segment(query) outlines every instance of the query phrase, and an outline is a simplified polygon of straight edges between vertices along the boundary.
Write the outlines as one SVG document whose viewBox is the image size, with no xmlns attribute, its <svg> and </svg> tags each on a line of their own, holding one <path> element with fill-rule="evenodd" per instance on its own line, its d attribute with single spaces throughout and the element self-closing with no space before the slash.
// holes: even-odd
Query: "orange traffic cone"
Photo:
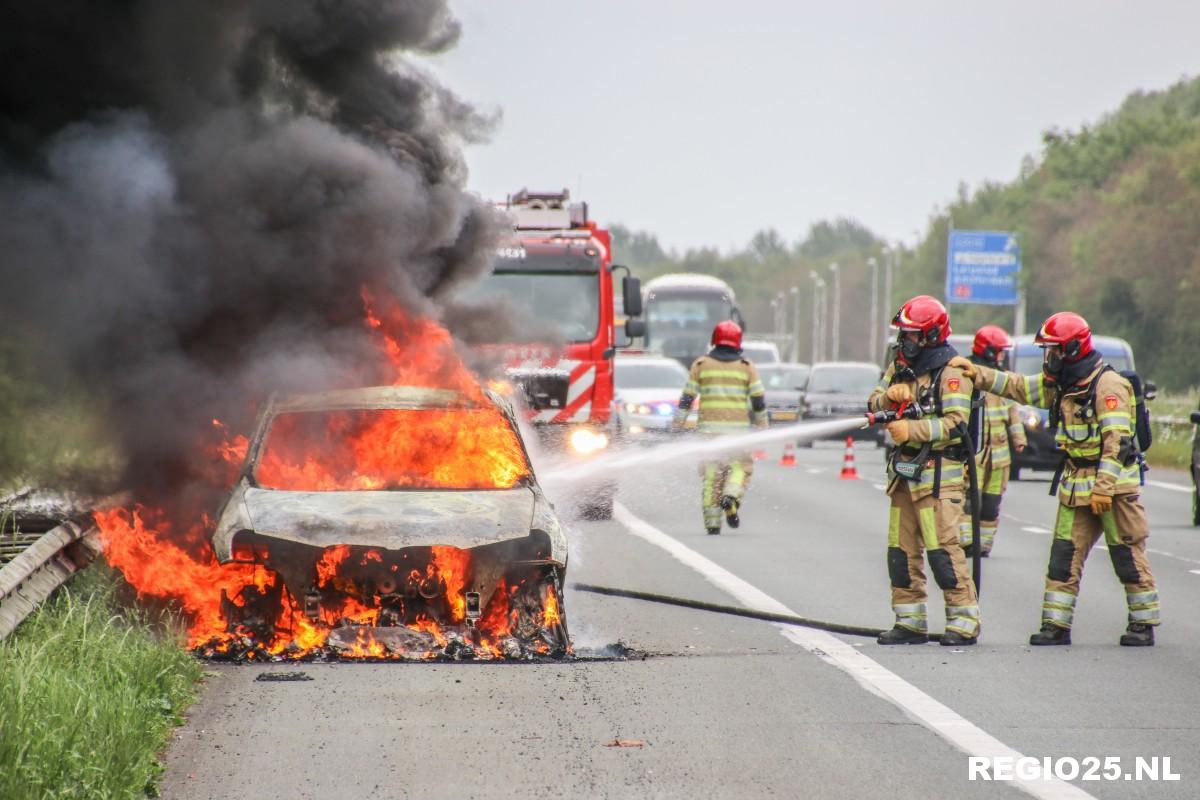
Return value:
<svg viewBox="0 0 1200 800">
<path fill-rule="evenodd" d="M 839 478 L 843 480 L 852 479 L 861 479 L 856 469 L 853 445 L 854 441 L 852 436 L 848 436 L 846 440 L 846 448 L 843 465 Z"/>
<path fill-rule="evenodd" d="M 779 466 L 796 467 L 795 450 L 794 443 L 787 441 L 784 445 L 783 453 L 779 462 Z"/>
<path fill-rule="evenodd" d="M 752 452 L 752 461 L 763 461 L 767 459 L 767 453 L 765 449 L 757 449 Z"/>
</svg>

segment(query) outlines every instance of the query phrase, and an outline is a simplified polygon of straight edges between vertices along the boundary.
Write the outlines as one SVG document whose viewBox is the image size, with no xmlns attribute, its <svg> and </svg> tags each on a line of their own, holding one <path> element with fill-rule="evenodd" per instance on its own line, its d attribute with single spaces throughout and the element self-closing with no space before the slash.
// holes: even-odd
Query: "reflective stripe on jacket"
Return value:
<svg viewBox="0 0 1200 800">
<path fill-rule="evenodd" d="M 698 399 L 698 430 L 705 433 L 721 433 L 744 432 L 753 425 L 760 428 L 766 424 L 766 412 L 754 412 L 751 406 L 751 397 L 765 397 L 765 389 L 752 362 L 744 358 L 733 361 L 725 361 L 707 355 L 699 358 L 692 364 L 682 395 Z M 686 417 L 686 404 L 681 404 L 679 415 Z"/>
</svg>

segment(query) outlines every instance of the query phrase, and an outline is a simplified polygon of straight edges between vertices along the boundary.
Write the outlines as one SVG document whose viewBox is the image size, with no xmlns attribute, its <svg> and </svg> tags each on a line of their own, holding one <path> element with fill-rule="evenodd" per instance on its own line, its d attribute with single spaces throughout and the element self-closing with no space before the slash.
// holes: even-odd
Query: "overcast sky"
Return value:
<svg viewBox="0 0 1200 800">
<path fill-rule="evenodd" d="M 1200 71 L 1200 3 L 1195 0 L 991 0 L 847 0 L 843 2 L 662 0 L 457 0 L 453 5 L 465 28 L 459 48 L 431 62 L 448 87 L 482 108 L 501 108 L 504 119 L 490 143 L 467 148 L 471 189 L 495 199 L 523 187 L 581 189 L 595 218 L 656 232 L 666 246 L 742 246 L 756 230 L 772 225 L 793 241 L 815 220 L 851 216 L 888 238 L 913 242 L 935 208 L 951 199 L 960 181 L 1009 180 L 1017 174 L 1023 154 L 1039 151 L 1041 130 L 1076 127 L 1114 109 L 1131 90 L 1161 88 Z"/>
</svg>

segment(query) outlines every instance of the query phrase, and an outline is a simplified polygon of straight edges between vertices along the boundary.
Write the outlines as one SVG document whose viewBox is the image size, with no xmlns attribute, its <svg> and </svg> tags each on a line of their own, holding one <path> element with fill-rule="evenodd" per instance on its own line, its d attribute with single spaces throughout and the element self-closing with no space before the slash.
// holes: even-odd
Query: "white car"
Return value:
<svg viewBox="0 0 1200 800">
<path fill-rule="evenodd" d="M 529 653 L 565 654 L 569 647 L 562 593 L 567 561 L 566 532 L 535 478 L 514 413 L 506 400 L 488 391 L 474 400 L 458 392 L 400 386 L 386 386 L 271 398 L 261 414 L 238 479 L 220 514 L 211 542 L 219 562 L 249 565 L 276 579 L 246 586 L 236 598 L 221 597 L 230 636 L 279 647 L 324 648 L 352 654 L 369 642 L 372 656 L 420 659 L 460 656 L 468 646 L 473 657 L 520 656 Z M 293 636 L 294 630 L 307 630 L 303 646 Z"/>
<path fill-rule="evenodd" d="M 749 360 L 757 365 L 781 363 L 781 358 L 777 345 L 771 342 L 755 340 L 744 340 L 742 346 L 742 355 Z"/>
<path fill-rule="evenodd" d="M 615 392 L 614 398 L 621 436 L 633 438 L 665 434 L 669 433 L 680 395 L 688 378 L 688 372 L 675 359 L 653 356 L 618 356 L 614 363 Z"/>
</svg>

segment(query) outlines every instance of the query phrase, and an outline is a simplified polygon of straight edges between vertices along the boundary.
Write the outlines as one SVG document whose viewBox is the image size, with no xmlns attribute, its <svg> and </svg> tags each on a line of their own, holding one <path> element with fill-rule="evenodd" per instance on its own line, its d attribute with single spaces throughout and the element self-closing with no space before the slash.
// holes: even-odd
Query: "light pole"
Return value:
<svg viewBox="0 0 1200 800">
<path fill-rule="evenodd" d="M 810 271 L 810 278 L 814 281 L 812 323 L 812 363 L 818 363 L 821 359 L 823 351 L 821 336 L 823 330 L 822 309 L 822 297 L 824 281 L 815 271 Z"/>
<path fill-rule="evenodd" d="M 792 361 L 798 361 L 800 352 L 800 295 L 798 287 L 792 286 L 789 291 L 793 300 L 793 312 L 794 318 L 792 336 L 792 345 L 791 349 Z"/>
<path fill-rule="evenodd" d="M 885 247 L 882 252 L 885 258 L 885 276 L 884 283 L 883 302 L 885 310 L 885 316 L 892 314 L 895 308 L 892 303 L 892 286 L 894 262 L 898 255 L 898 250 L 889 247 Z"/>
<path fill-rule="evenodd" d="M 833 301 L 831 343 L 831 360 L 837 361 L 839 357 L 840 325 L 840 280 L 838 264 L 834 263 L 829 266 L 833 282 Z"/>
<path fill-rule="evenodd" d="M 878 300 L 877 293 L 878 263 L 874 257 L 867 258 L 867 264 L 870 268 L 870 306 L 868 327 L 869 337 L 869 360 L 877 363 L 877 350 Z"/>
<path fill-rule="evenodd" d="M 786 295 L 782 290 L 778 292 L 774 301 L 777 309 L 776 326 L 776 334 L 780 336 L 784 335 L 787 330 L 787 316 Z"/>
</svg>

